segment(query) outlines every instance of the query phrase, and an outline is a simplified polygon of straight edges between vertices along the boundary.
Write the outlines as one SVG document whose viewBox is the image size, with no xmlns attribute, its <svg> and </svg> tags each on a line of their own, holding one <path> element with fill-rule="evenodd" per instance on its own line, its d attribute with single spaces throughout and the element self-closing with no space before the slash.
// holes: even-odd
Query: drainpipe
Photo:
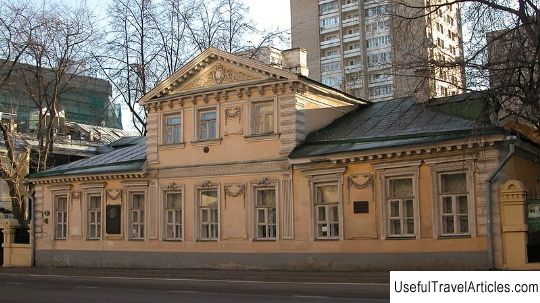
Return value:
<svg viewBox="0 0 540 303">
<path fill-rule="evenodd" d="M 492 194 L 492 189 L 493 181 L 501 170 L 515 153 L 515 142 L 518 138 L 515 136 L 507 136 L 506 139 L 509 144 L 509 151 L 503 161 L 499 164 L 495 170 L 491 175 L 486 181 L 486 192 L 487 214 L 487 224 L 488 258 L 488 265 L 490 270 L 495 270 L 495 263 L 493 241 L 493 217 Z"/>
</svg>

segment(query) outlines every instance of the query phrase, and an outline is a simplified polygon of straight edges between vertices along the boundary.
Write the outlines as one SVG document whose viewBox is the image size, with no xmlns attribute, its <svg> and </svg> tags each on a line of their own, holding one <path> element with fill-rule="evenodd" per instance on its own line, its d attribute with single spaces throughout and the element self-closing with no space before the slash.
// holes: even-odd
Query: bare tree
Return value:
<svg viewBox="0 0 540 303">
<path fill-rule="evenodd" d="M 429 27 L 421 34 L 416 33 L 417 37 L 428 37 L 425 43 L 430 43 L 440 56 L 416 58 L 417 67 L 422 66 L 435 72 L 430 74 L 416 75 L 419 79 L 445 81 L 458 89 L 467 92 L 482 91 L 493 114 L 499 118 L 511 117 L 531 126 L 540 136 L 540 85 L 539 81 L 540 55 L 540 0 L 454 0 L 442 1 L 432 0 L 426 1 L 396 0 L 394 14 L 401 19 L 400 23 L 402 27 L 424 20 L 429 20 L 445 14 L 452 7 L 460 10 L 462 18 L 458 22 L 464 33 L 461 43 L 464 54 L 453 55 L 454 50 L 444 45 L 438 45 L 436 41 L 429 41 L 430 33 L 438 29 Z M 461 70 L 465 72 L 466 81 L 451 81 L 443 72 L 451 70 Z"/>
<path fill-rule="evenodd" d="M 254 56 L 261 47 L 276 38 L 282 38 L 287 34 L 283 31 L 269 32 L 258 31 L 252 21 L 247 18 L 248 8 L 242 0 L 155 0 L 118 0 L 109 9 L 110 32 L 105 51 L 95 54 L 103 73 L 113 84 L 116 96 L 130 111 L 134 127 L 142 134 L 146 134 L 146 112 L 136 102 L 160 81 L 171 75 L 189 60 L 209 47 L 215 47 L 229 52 L 248 51 Z M 248 40 L 247 36 L 258 37 L 256 42 Z"/>
<path fill-rule="evenodd" d="M 156 14 L 156 7 L 151 0 L 120 0 L 114 2 L 109 9 L 109 18 L 111 30 L 108 34 L 106 52 L 94 54 L 99 61 L 103 72 L 112 83 L 117 96 L 130 111 L 133 125 L 143 136 L 146 132 L 146 113 L 143 108 L 138 105 L 137 101 L 161 80 L 161 74 L 158 69 L 158 61 L 163 45 L 155 38 L 160 35 L 158 20 L 160 20 Z M 173 62 L 169 54 L 169 63 Z"/>
</svg>

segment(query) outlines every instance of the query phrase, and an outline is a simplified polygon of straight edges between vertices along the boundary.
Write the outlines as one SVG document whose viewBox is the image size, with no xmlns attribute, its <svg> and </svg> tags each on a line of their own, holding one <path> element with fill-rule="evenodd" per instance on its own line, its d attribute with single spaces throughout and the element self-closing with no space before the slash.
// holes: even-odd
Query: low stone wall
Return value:
<svg viewBox="0 0 540 303">
<path fill-rule="evenodd" d="M 180 252 L 116 251 L 87 251 L 65 250 L 36 250 L 36 266 L 47 267 L 98 267 L 121 268 L 161 268 L 204 269 L 243 269 L 276 270 L 349 271 L 423 270 L 477 270 L 488 269 L 487 252 L 401 253 L 224 253 L 220 252 L 212 253 Z"/>
</svg>

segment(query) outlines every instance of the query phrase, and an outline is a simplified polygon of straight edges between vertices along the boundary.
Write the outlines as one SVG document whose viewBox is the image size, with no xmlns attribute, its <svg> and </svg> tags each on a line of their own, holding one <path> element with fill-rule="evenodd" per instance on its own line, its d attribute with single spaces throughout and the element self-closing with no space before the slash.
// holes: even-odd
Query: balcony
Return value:
<svg viewBox="0 0 540 303">
<path fill-rule="evenodd" d="M 358 41 L 360 38 L 360 33 L 354 33 L 352 34 L 348 34 L 343 36 L 343 41 L 345 42 L 349 42 Z"/>
<path fill-rule="evenodd" d="M 336 1 L 337 0 L 319 0 L 319 5 L 329 3 Z"/>
<path fill-rule="evenodd" d="M 320 11 L 320 14 L 318 15 L 322 16 L 327 17 L 327 15 L 335 13 L 338 13 L 338 10 L 337 5 L 335 8 L 327 9 L 323 11 Z"/>
<path fill-rule="evenodd" d="M 351 18 L 345 19 L 342 21 L 343 27 L 354 25 L 359 25 L 359 17 L 353 17 Z"/>
<path fill-rule="evenodd" d="M 354 65 L 347 65 L 345 68 L 345 73 L 350 73 L 359 72 L 363 69 L 362 68 L 361 64 L 356 64 Z"/>
<path fill-rule="evenodd" d="M 360 56 L 361 54 L 361 50 L 360 48 L 356 48 L 358 49 L 346 50 L 344 52 L 344 57 L 347 58 L 355 56 Z"/>
<path fill-rule="evenodd" d="M 321 26 L 320 29 L 320 34 L 324 34 L 328 33 L 335 32 L 339 31 L 339 25 L 337 24 L 329 26 Z"/>
<path fill-rule="evenodd" d="M 321 57 L 321 61 L 327 62 L 332 61 L 336 61 L 340 59 L 340 55 L 339 53 L 337 54 L 326 56 Z"/>
<path fill-rule="evenodd" d="M 354 2 L 356 3 L 343 4 L 342 7 L 342 12 L 346 12 L 350 11 L 357 10 L 359 9 L 358 2 Z"/>
<path fill-rule="evenodd" d="M 340 42 L 340 39 L 338 38 L 334 38 L 336 39 L 326 40 L 328 41 L 323 41 L 320 43 L 320 47 L 321 49 L 325 49 L 333 47 L 335 47 L 339 46 Z"/>
</svg>

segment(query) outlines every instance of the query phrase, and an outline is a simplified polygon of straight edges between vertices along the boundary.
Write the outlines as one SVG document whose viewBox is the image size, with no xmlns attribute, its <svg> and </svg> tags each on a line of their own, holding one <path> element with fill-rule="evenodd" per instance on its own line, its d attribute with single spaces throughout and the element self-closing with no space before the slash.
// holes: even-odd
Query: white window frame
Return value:
<svg viewBox="0 0 540 303">
<path fill-rule="evenodd" d="M 163 114 L 162 117 L 162 129 L 161 144 L 164 145 L 169 145 L 180 144 L 184 143 L 184 134 L 183 136 L 184 128 L 184 118 L 183 109 L 182 111 L 175 113 Z M 168 131 L 169 125 L 168 127 L 167 121 L 169 118 L 173 118 L 177 116 L 180 120 L 179 129 L 179 141 L 177 142 L 169 142 L 168 139 Z M 173 133 L 174 135 L 174 130 Z"/>
<path fill-rule="evenodd" d="M 221 203 L 220 199 L 221 197 L 220 188 L 219 184 L 212 184 L 208 182 L 208 183 L 196 186 L 195 190 L 196 204 L 194 217 L 196 218 L 196 227 L 194 230 L 195 233 L 194 238 L 200 241 L 220 241 L 221 236 Z M 202 212 L 204 209 L 211 210 L 212 208 L 205 207 L 201 207 L 201 193 L 204 191 L 216 191 L 217 195 L 217 204 L 216 208 L 217 214 L 217 222 L 211 222 L 210 220 L 212 215 L 210 210 L 208 214 L 208 220 L 209 228 L 211 224 L 215 224 L 217 228 L 216 233 L 216 237 L 203 237 L 202 232 Z"/>
<path fill-rule="evenodd" d="M 88 193 L 85 195 L 86 201 L 85 205 L 86 207 L 86 219 L 87 217 L 86 224 L 86 240 L 99 240 L 103 239 L 103 229 L 104 223 L 103 225 L 104 213 L 103 209 L 104 207 L 104 201 L 102 193 Z M 100 208 L 91 209 L 90 207 L 91 197 L 98 197 L 100 201 Z M 91 227 L 96 225 L 96 232 L 100 232 L 98 236 L 91 236 Z M 92 213 L 96 213 L 99 212 L 98 216 L 94 216 L 96 219 L 99 218 L 99 222 L 91 222 Z"/>
<path fill-rule="evenodd" d="M 315 238 L 318 240 L 336 240 L 340 239 L 342 231 L 342 225 L 343 225 L 340 214 L 341 212 L 341 206 L 340 199 L 341 193 L 339 185 L 337 181 L 335 182 L 319 182 L 314 184 L 314 188 L 313 199 L 311 203 L 313 204 L 314 212 L 313 214 L 315 223 Z M 337 191 L 338 201 L 331 203 L 319 203 L 318 198 L 317 192 L 319 187 L 325 187 L 327 186 L 335 186 Z M 337 207 L 338 213 L 338 236 L 332 236 L 331 233 L 332 230 L 331 225 L 337 223 L 334 221 L 329 221 L 330 214 L 333 207 Z M 325 225 L 327 236 L 320 236 L 318 232 L 319 232 L 319 225 L 321 224 Z M 325 220 L 321 221 L 319 217 L 319 209 L 324 207 L 325 213 Z"/>
<path fill-rule="evenodd" d="M 257 181 L 251 183 L 251 204 L 252 240 L 259 241 L 276 241 L 279 239 L 280 231 L 279 227 L 280 223 L 279 200 L 279 190 L 277 181 L 268 181 L 267 179 L 263 179 L 263 182 Z M 270 207 L 258 206 L 258 192 L 265 190 L 274 190 L 275 198 L 275 206 L 274 204 L 275 212 L 275 237 L 259 237 L 258 233 L 258 229 L 259 225 L 263 225 L 267 228 L 272 225 L 267 222 L 262 223 L 258 222 L 258 210 L 264 208 L 268 209 Z M 268 215 L 266 210 L 265 213 L 265 221 L 269 220 L 268 219 Z"/>
<path fill-rule="evenodd" d="M 474 177 L 475 157 L 470 155 L 450 157 L 442 159 L 434 159 L 424 160 L 431 170 L 432 180 L 433 219 L 432 217 L 433 231 L 433 238 L 438 239 L 477 237 L 476 222 L 476 216 L 475 185 Z M 442 209 L 441 190 L 440 175 L 450 173 L 465 173 L 467 180 L 467 192 L 469 223 L 469 234 L 443 234 L 442 229 Z"/>
<path fill-rule="evenodd" d="M 185 216 L 184 197 L 185 195 L 183 186 L 176 189 L 167 189 L 163 190 L 163 201 L 162 205 L 163 209 L 162 213 L 163 219 L 163 240 L 168 241 L 183 241 L 185 232 Z M 167 194 L 180 194 L 180 208 L 167 208 Z M 173 228 L 173 233 L 177 224 L 176 221 L 177 213 L 175 212 L 180 211 L 180 234 L 172 237 L 168 237 L 167 233 L 167 229 L 170 224 Z M 167 222 L 168 218 L 168 213 L 169 209 L 173 211 L 174 222 L 172 223 Z"/>
<path fill-rule="evenodd" d="M 194 142 L 201 141 L 211 141 L 220 139 L 220 107 L 217 105 L 211 105 L 208 106 L 195 107 L 193 111 L 194 117 L 194 134 L 193 138 L 195 138 Z M 200 134 L 200 116 L 202 112 L 206 112 L 209 111 L 215 111 L 216 115 L 216 128 L 215 126 L 216 132 L 214 138 L 207 138 L 203 139 L 199 136 Z"/>
<path fill-rule="evenodd" d="M 128 229 L 127 231 L 128 239 L 133 240 L 144 240 L 146 235 L 146 206 L 147 196 L 144 191 L 136 191 L 134 190 L 127 193 L 128 198 L 127 201 L 127 207 Z M 143 195 L 142 213 L 140 208 L 135 210 L 133 207 L 133 195 Z M 138 217 L 135 223 L 134 217 L 134 213 Z M 137 234 L 133 233 L 137 229 Z M 141 227 L 142 229 L 142 236 L 141 233 Z"/>
<path fill-rule="evenodd" d="M 420 199 L 419 192 L 419 168 L 421 164 L 420 160 L 416 161 L 407 161 L 392 163 L 386 163 L 373 165 L 379 175 L 377 187 L 381 188 L 380 193 L 380 203 L 378 207 L 380 216 L 380 237 L 382 240 L 389 239 L 420 239 L 421 220 L 420 219 L 420 207 L 419 203 Z M 389 233 L 389 227 L 390 219 L 389 215 L 388 194 L 389 186 L 388 179 L 399 179 L 401 178 L 412 178 L 413 194 L 414 222 L 415 228 L 414 235 L 398 236 L 391 236 Z"/>
<path fill-rule="evenodd" d="M 302 173 L 307 177 L 310 188 L 310 236 L 313 241 L 325 241 L 344 240 L 344 226 L 343 201 L 343 175 L 345 171 L 345 168 L 331 168 L 322 170 L 308 171 Z M 325 184 L 336 184 L 338 188 L 338 208 L 339 230 L 339 237 L 318 237 L 317 221 L 316 206 L 316 196 L 317 198 L 316 186 L 322 185 Z"/>
<path fill-rule="evenodd" d="M 68 240 L 69 216 L 69 192 L 53 192 L 53 211 L 54 219 L 53 217 L 54 229 L 54 240 Z M 57 207 L 58 198 L 65 198 L 66 202 L 66 208 L 60 211 Z M 60 223 L 58 219 L 59 217 L 59 213 L 62 213 L 62 220 Z M 58 236 L 59 225 L 61 228 L 61 236 Z"/>
<path fill-rule="evenodd" d="M 442 172 L 438 174 L 439 207 L 440 229 L 441 236 L 445 237 L 454 236 L 470 236 L 470 197 L 469 193 L 468 186 L 465 193 L 453 194 L 442 194 L 442 175 L 452 175 L 461 174 L 465 175 L 465 181 L 467 185 L 468 183 L 467 176 L 466 172 L 462 171 L 455 171 L 453 172 Z M 445 233 L 443 229 L 445 216 L 452 216 L 454 227 L 454 231 L 450 233 Z M 465 196 L 467 200 L 467 210 L 465 214 L 457 213 L 458 205 L 458 197 Z M 467 218 L 468 231 L 464 233 L 457 231 L 458 225 L 458 221 L 459 217 L 465 215 Z M 449 215 L 444 215 L 443 199 L 447 197 L 451 198 L 452 204 L 452 213 Z"/>
<path fill-rule="evenodd" d="M 399 238 L 414 237 L 418 228 L 414 215 L 415 199 L 417 199 L 414 195 L 414 177 L 411 175 L 406 175 L 404 176 L 399 176 L 386 178 L 385 188 L 387 197 L 385 204 L 387 214 L 387 218 L 386 222 L 387 226 L 387 236 L 390 238 Z M 413 192 L 413 197 L 407 197 L 393 198 L 389 196 L 390 186 L 391 181 L 396 180 L 401 180 L 410 178 Z M 406 202 L 412 200 L 413 204 L 413 217 L 405 217 Z M 400 224 L 400 234 L 391 234 L 391 223 L 395 220 L 399 220 Z M 404 230 L 408 220 L 412 218 L 414 221 L 414 229 L 413 233 L 405 233 Z M 397 217 L 392 217 L 391 212 L 393 202 L 397 202 L 399 206 L 399 213 Z"/>
<path fill-rule="evenodd" d="M 274 99 L 261 99 L 251 100 L 249 103 L 249 119 L 248 124 L 249 134 L 253 136 L 259 136 L 272 135 L 277 133 L 277 112 L 276 107 L 277 101 L 274 97 Z M 257 104 L 262 104 L 265 103 L 272 103 L 272 119 L 273 127 L 272 131 L 264 132 L 261 133 L 255 132 L 254 122 L 255 120 L 255 108 Z"/>
</svg>

